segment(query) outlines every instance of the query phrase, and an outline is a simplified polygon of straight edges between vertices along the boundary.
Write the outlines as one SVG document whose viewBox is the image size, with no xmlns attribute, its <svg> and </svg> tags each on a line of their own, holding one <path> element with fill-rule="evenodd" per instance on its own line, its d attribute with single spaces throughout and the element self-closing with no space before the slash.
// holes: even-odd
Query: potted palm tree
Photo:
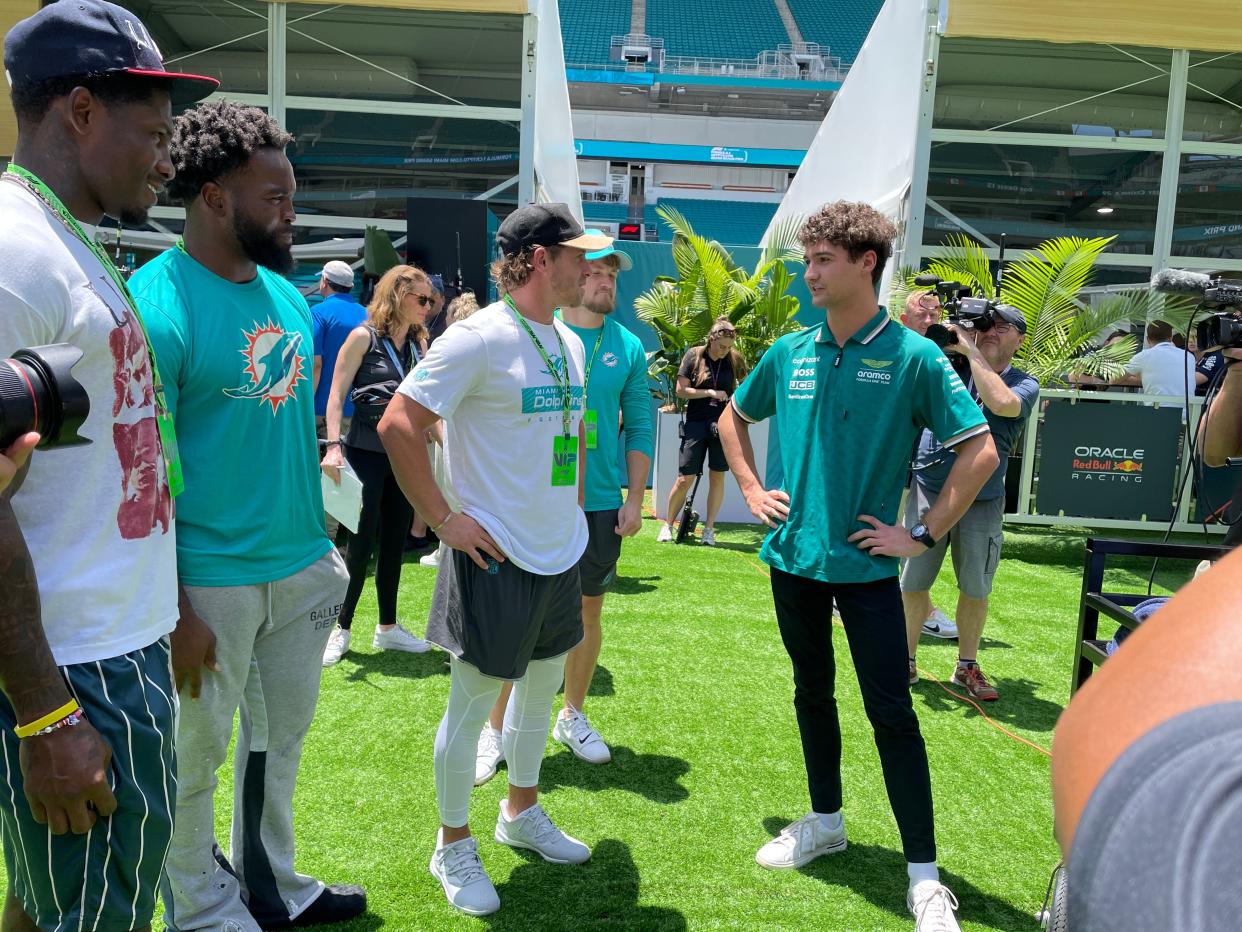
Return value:
<svg viewBox="0 0 1242 932">
<path fill-rule="evenodd" d="M 663 511 L 668 490 L 675 480 L 679 442 L 676 429 L 683 403 L 675 394 L 677 374 L 686 351 L 704 340 L 717 316 L 728 316 L 737 331 L 735 346 L 751 368 L 778 337 L 802 328 L 797 321 L 798 299 L 787 293 L 793 277 L 786 264 L 802 259 L 797 234 L 802 218 L 790 217 L 774 230 L 753 269 L 744 269 L 723 246 L 696 233 L 686 218 L 674 208 L 661 207 L 656 210 L 674 235 L 672 250 L 677 276 L 657 278 L 652 287 L 635 301 L 636 314 L 653 328 L 661 345 L 646 355 L 653 394 L 661 404 L 656 433 L 656 464 L 652 491 L 658 513 Z M 727 521 L 748 521 L 752 519 L 735 487 L 730 482 L 720 517 Z M 761 472 L 766 459 L 767 429 L 762 424 L 751 431 Z"/>
</svg>

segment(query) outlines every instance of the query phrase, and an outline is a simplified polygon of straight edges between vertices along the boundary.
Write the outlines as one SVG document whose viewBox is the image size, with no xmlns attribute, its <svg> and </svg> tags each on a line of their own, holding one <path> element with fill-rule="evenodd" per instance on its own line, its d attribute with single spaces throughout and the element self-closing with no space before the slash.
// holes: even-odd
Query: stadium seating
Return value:
<svg viewBox="0 0 1242 932">
<path fill-rule="evenodd" d="M 646 30 L 649 35 L 663 38 L 667 55 L 752 60 L 761 52 L 789 42 L 789 36 L 772 0 L 647 0 Z"/>
<path fill-rule="evenodd" d="M 805 41 L 819 43 L 846 66 L 852 64 L 883 4 L 882 0 L 786 0 Z"/>
<path fill-rule="evenodd" d="M 759 243 L 776 210 L 777 203 L 741 201 L 663 198 L 658 202 L 660 206 L 674 207 L 687 218 L 696 232 L 723 245 L 744 246 L 753 246 Z M 659 220 L 659 241 L 670 241 L 673 235 L 663 221 Z"/>
<path fill-rule="evenodd" d="M 612 36 L 628 34 L 630 28 L 631 0 L 558 0 L 565 59 L 567 64 L 601 64 L 607 62 Z"/>
</svg>

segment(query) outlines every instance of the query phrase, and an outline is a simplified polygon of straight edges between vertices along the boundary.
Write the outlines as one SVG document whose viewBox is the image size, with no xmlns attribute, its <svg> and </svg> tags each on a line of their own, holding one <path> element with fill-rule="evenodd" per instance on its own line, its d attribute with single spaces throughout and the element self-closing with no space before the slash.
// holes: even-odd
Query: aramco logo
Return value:
<svg viewBox="0 0 1242 932">
<path fill-rule="evenodd" d="M 1084 445 L 1075 447 L 1071 465 L 1071 478 L 1088 481 L 1134 483 L 1139 484 L 1142 480 L 1144 449 L 1133 449 L 1121 447 L 1112 448 Z"/>
</svg>

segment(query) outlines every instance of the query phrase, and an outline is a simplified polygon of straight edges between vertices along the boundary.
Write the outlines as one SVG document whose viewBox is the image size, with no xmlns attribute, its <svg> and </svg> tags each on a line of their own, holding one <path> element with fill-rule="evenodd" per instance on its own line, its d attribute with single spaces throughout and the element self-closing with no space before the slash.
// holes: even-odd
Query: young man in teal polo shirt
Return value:
<svg viewBox="0 0 1242 932">
<path fill-rule="evenodd" d="M 772 529 L 759 555 L 770 567 L 777 623 L 794 669 L 795 702 L 813 810 L 760 849 L 755 859 L 766 868 L 794 868 L 846 847 L 840 769 L 841 739 L 834 692 L 832 604 L 841 615 L 909 868 L 908 904 L 919 930 L 957 930 L 954 895 L 938 881 L 929 764 L 908 688 L 904 615 L 897 578 L 898 558 L 919 554 L 950 530 L 999 462 L 985 420 L 942 352 L 933 343 L 892 321 L 875 296 L 897 230 L 887 219 L 866 204 L 839 201 L 825 206 L 807 220 L 800 233 L 813 305 L 826 310 L 825 323 L 781 338 L 765 353 L 719 422 L 726 454 L 751 511 Z M 923 427 L 958 455 L 939 499 L 920 524 L 907 532 L 897 517 L 910 452 Z M 747 425 L 776 415 L 784 480 L 780 489 L 765 490 L 757 473 Z"/>
<path fill-rule="evenodd" d="M 637 336 L 610 317 L 616 306 L 616 282 L 619 272 L 632 269 L 630 257 L 612 247 L 589 255 L 581 306 L 562 308 L 560 317 L 583 342 L 587 358 L 585 373 L 587 444 L 584 509 L 589 533 L 587 548 L 579 562 L 582 596 L 583 641 L 569 653 L 565 668 L 564 703 L 552 733 L 580 759 L 597 765 L 610 762 L 609 746 L 589 722 L 582 708 L 598 661 L 602 641 L 601 618 L 604 597 L 614 582 L 623 538 L 635 535 L 641 528 L 642 506 L 654 443 L 645 352 Z M 479 738 L 475 781 L 484 782 L 493 776 L 502 757 L 501 730 L 510 687 L 506 684 Z M 620 469 L 620 441 L 624 434 L 625 472 Z M 627 487 L 623 503 L 621 488 Z"/>
</svg>

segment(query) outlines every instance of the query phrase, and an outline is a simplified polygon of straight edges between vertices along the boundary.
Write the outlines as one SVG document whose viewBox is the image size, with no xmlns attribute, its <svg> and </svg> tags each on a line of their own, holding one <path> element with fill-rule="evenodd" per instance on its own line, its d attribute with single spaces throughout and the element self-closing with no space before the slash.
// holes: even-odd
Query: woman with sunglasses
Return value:
<svg viewBox="0 0 1242 932">
<path fill-rule="evenodd" d="M 704 345 L 688 350 L 682 360 L 676 385 L 676 396 L 687 399 L 679 459 L 679 476 L 670 493 L 665 523 L 661 526 L 657 540 L 664 543 L 675 539 L 673 525 L 697 476 L 702 473 L 705 459 L 709 468 L 709 483 L 706 516 L 701 542 L 709 547 L 716 544 L 714 522 L 723 502 L 728 466 L 717 431 L 717 422 L 738 383 L 744 378 L 747 370 L 743 357 L 733 347 L 736 336 L 734 325 L 726 315 L 715 320 Z"/>
<path fill-rule="evenodd" d="M 376 428 L 389 400 L 405 376 L 426 351 L 425 317 L 433 302 L 433 285 L 423 270 L 401 264 L 387 271 L 376 285 L 365 322 L 350 333 L 338 356 L 326 413 L 326 449 L 320 469 L 339 484 L 341 467 L 347 461 L 363 485 L 363 502 L 357 533 L 350 537 L 345 557 L 350 579 L 337 627 L 330 637 L 323 658 L 324 667 L 336 664 L 349 649 L 353 616 L 364 585 L 370 558 L 378 538 L 379 551 L 375 575 L 380 618 L 372 644 L 373 648 L 421 653 L 431 646 L 396 622 L 396 606 L 405 540 L 414 512 L 398 485 Z M 341 414 L 347 393 L 356 405 L 347 437 L 340 439 Z"/>
</svg>

